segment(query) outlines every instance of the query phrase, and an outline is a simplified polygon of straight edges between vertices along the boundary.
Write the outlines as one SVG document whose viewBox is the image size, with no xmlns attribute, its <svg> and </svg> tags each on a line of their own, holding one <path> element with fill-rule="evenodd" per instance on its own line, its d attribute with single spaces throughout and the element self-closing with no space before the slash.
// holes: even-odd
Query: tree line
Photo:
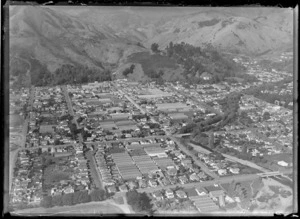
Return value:
<svg viewBox="0 0 300 219">
<path fill-rule="evenodd" d="M 130 191 L 126 193 L 127 202 L 132 208 L 135 212 L 145 212 L 151 214 L 153 213 L 152 208 L 151 200 L 145 192 L 143 193 L 138 193 L 138 192 L 134 190 L 135 191 Z"/>
<path fill-rule="evenodd" d="M 110 70 L 106 69 L 102 71 L 94 68 L 90 68 L 86 66 L 65 64 L 60 67 L 61 68 L 56 69 L 54 73 L 52 73 L 44 66 L 41 67 L 39 71 L 33 72 L 31 76 L 31 83 L 36 86 L 52 86 L 68 84 L 76 84 L 87 83 L 97 81 L 101 82 L 102 81 L 111 81 L 112 79 Z"/>
<path fill-rule="evenodd" d="M 51 196 L 44 196 L 40 204 L 41 207 L 50 208 L 56 206 L 69 206 L 78 204 L 83 203 L 85 203 L 93 201 L 102 201 L 106 199 L 107 198 L 107 194 L 104 190 L 96 189 L 97 190 L 93 190 L 89 193 L 87 190 L 70 193 L 65 194 L 61 195 Z"/>
<path fill-rule="evenodd" d="M 175 44 L 171 41 L 167 47 L 166 46 L 165 52 L 168 57 L 175 59 L 177 63 L 182 65 L 184 68 L 184 74 L 188 82 L 193 84 L 208 83 L 200 77 L 202 73 L 206 72 L 212 75 L 212 77 L 209 82 L 212 83 L 217 83 L 224 80 L 227 77 L 239 77 L 241 72 L 245 70 L 243 66 L 226 57 L 218 52 L 215 48 L 211 46 L 207 46 L 204 48 L 196 47 L 189 44 L 183 42 L 179 44 Z"/>
</svg>

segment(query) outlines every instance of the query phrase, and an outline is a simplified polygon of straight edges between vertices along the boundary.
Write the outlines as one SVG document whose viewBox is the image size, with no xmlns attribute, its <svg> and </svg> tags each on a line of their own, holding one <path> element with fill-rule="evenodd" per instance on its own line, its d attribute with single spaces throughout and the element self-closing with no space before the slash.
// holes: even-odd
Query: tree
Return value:
<svg viewBox="0 0 300 219">
<path fill-rule="evenodd" d="M 106 193 L 105 191 L 100 189 L 95 189 L 97 190 L 92 190 L 92 192 L 90 194 L 91 201 L 101 201 L 105 199 L 106 197 Z"/>
<path fill-rule="evenodd" d="M 269 120 L 271 118 L 270 113 L 266 111 L 267 112 L 264 112 L 263 116 L 263 120 Z"/>
<path fill-rule="evenodd" d="M 55 206 L 62 206 L 63 205 L 62 200 L 62 196 L 60 195 L 56 195 L 58 196 L 53 196 L 52 199 L 52 205 Z"/>
<path fill-rule="evenodd" d="M 73 196 L 73 204 L 83 203 L 90 202 L 91 200 L 90 196 L 89 195 L 87 190 L 82 190 L 84 191 L 79 191 L 74 193 Z"/>
<path fill-rule="evenodd" d="M 128 74 L 132 74 L 135 67 L 135 66 L 133 63 L 130 67 L 125 69 L 122 74 L 123 74 L 126 78 Z"/>
<path fill-rule="evenodd" d="M 64 194 L 62 197 L 62 204 L 65 205 L 73 205 L 73 193 L 67 193 L 69 194 Z"/>
<path fill-rule="evenodd" d="M 41 206 L 45 208 L 49 208 L 52 207 L 52 196 L 44 196 L 40 204 Z"/>
<path fill-rule="evenodd" d="M 128 204 L 130 204 L 134 210 L 135 211 L 139 212 L 144 211 L 151 213 L 152 211 L 152 207 L 151 200 L 145 192 L 143 193 L 139 193 L 136 191 L 130 191 L 126 193 L 126 196 Z"/>
<path fill-rule="evenodd" d="M 54 145 L 59 145 L 60 144 L 60 140 L 59 139 L 55 139 L 54 141 Z"/>
<path fill-rule="evenodd" d="M 156 43 L 154 43 L 151 45 L 151 49 L 154 53 L 158 53 L 159 52 L 158 47 L 160 46 Z"/>
<path fill-rule="evenodd" d="M 246 155 L 247 153 L 247 148 L 248 150 L 247 145 L 244 145 L 242 149 L 242 154 Z"/>
</svg>

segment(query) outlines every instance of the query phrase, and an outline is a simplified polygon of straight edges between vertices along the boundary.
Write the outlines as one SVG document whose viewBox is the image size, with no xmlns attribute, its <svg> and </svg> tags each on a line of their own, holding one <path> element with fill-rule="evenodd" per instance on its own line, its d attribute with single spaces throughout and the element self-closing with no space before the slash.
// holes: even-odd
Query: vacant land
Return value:
<svg viewBox="0 0 300 219">
<path fill-rule="evenodd" d="M 24 122 L 24 120 L 20 115 L 16 114 L 12 115 L 10 115 L 9 118 L 9 122 L 11 127 L 15 127 L 22 126 Z"/>
<path fill-rule="evenodd" d="M 45 185 L 53 185 L 53 183 L 56 183 L 60 181 L 61 180 L 66 180 L 70 179 L 70 177 L 73 171 L 69 166 L 69 165 L 68 161 L 63 159 L 64 158 L 51 158 L 49 155 L 46 162 L 50 162 L 51 164 L 47 166 L 44 170 L 44 174 L 43 175 L 45 182 L 44 180 Z"/>
<path fill-rule="evenodd" d="M 292 189 L 270 178 L 266 179 L 263 179 L 264 186 L 258 193 L 256 197 L 255 197 L 257 202 L 257 206 L 253 211 L 253 213 L 263 213 L 261 212 L 273 214 L 274 213 L 281 213 L 286 214 L 291 213 L 292 207 L 292 201 L 293 197 L 292 193 Z"/>
<path fill-rule="evenodd" d="M 48 215 L 46 216 L 54 215 L 58 216 L 59 215 L 70 216 L 74 215 L 75 216 L 86 215 L 84 216 L 93 215 L 103 215 L 107 214 L 111 215 L 122 214 L 124 213 L 121 208 L 120 208 L 115 205 L 114 205 L 109 201 L 105 201 L 103 202 L 93 202 L 71 206 L 56 207 L 50 208 L 35 208 L 20 210 L 13 212 L 12 213 L 12 214 L 17 215 L 27 216 Z"/>
</svg>

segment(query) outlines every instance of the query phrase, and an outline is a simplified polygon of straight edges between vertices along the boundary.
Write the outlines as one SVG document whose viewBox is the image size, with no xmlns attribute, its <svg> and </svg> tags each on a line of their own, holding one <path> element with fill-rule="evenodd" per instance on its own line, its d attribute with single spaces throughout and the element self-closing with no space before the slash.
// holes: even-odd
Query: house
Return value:
<svg viewBox="0 0 300 219">
<path fill-rule="evenodd" d="M 178 197 L 181 198 L 187 198 L 187 194 L 182 190 L 178 190 L 175 192 Z"/>
<path fill-rule="evenodd" d="M 166 197 L 169 199 L 174 198 L 174 194 L 172 190 L 171 189 L 167 189 L 165 192 Z"/>
<path fill-rule="evenodd" d="M 156 191 L 152 193 L 152 195 L 155 199 L 159 201 L 164 199 L 163 195 L 160 191 Z"/>
<path fill-rule="evenodd" d="M 218 169 L 218 174 L 221 176 L 226 175 L 227 172 L 226 169 Z"/>
<path fill-rule="evenodd" d="M 107 188 L 108 193 L 113 193 L 117 192 L 117 190 L 115 186 L 113 185 L 109 186 Z"/>
<path fill-rule="evenodd" d="M 132 190 L 138 186 L 136 182 L 132 181 L 129 181 L 128 184 L 129 189 Z"/>
<path fill-rule="evenodd" d="M 196 188 L 185 188 L 184 190 L 188 196 L 188 197 L 192 198 L 190 197 L 197 197 L 198 195 L 198 194 L 195 189 Z"/>
<path fill-rule="evenodd" d="M 189 178 L 191 181 L 199 181 L 200 180 L 199 176 L 195 173 L 194 173 L 190 175 Z"/>
<path fill-rule="evenodd" d="M 289 165 L 287 162 L 283 161 L 278 161 L 278 165 L 286 167 Z"/>
<path fill-rule="evenodd" d="M 183 176 L 179 176 L 178 178 L 181 184 L 186 184 L 188 182 L 188 178 L 184 175 Z"/>
<path fill-rule="evenodd" d="M 154 187 L 158 186 L 157 185 L 157 182 L 155 180 L 151 179 L 148 181 L 149 185 L 149 186 Z"/>
<path fill-rule="evenodd" d="M 229 170 L 231 173 L 235 174 L 239 174 L 240 169 L 238 168 L 234 168 L 230 167 Z"/>
<path fill-rule="evenodd" d="M 198 186 L 200 187 L 196 187 L 195 189 L 198 195 L 200 196 L 207 195 L 207 191 L 202 187 Z"/>
<path fill-rule="evenodd" d="M 168 168 L 167 171 L 166 171 L 169 176 L 176 176 L 177 175 L 177 171 L 173 166 L 172 168 Z"/>
<path fill-rule="evenodd" d="M 191 165 L 192 164 L 192 160 L 190 159 L 183 159 L 181 162 L 182 165 L 186 167 Z"/>
<path fill-rule="evenodd" d="M 224 191 L 218 184 L 214 184 L 216 185 L 213 185 L 205 187 L 206 191 L 208 192 L 209 196 L 213 198 L 217 198 L 221 196 L 222 195 L 224 195 Z"/>
<path fill-rule="evenodd" d="M 64 190 L 64 193 L 68 194 L 69 193 L 74 193 L 74 190 L 72 186 L 68 186 L 70 187 L 66 187 Z"/>
<path fill-rule="evenodd" d="M 212 79 L 212 75 L 210 73 L 204 72 L 203 72 L 200 77 L 202 79 L 208 81 L 206 80 L 211 80 Z"/>
<path fill-rule="evenodd" d="M 139 185 L 140 188 L 144 188 L 147 187 L 146 181 L 143 179 L 142 179 L 138 181 Z"/>
<path fill-rule="evenodd" d="M 124 184 L 120 186 L 119 187 L 120 192 L 127 192 L 128 190 L 127 186 Z"/>
</svg>

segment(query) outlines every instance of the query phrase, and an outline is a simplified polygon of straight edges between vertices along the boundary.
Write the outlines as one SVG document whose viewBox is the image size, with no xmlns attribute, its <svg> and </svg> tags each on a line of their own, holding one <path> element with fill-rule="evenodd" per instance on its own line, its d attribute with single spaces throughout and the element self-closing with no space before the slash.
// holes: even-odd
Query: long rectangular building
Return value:
<svg viewBox="0 0 300 219">
<path fill-rule="evenodd" d="M 179 102 L 175 103 L 162 103 L 156 104 L 157 108 L 157 110 L 166 112 L 171 111 L 180 111 L 178 112 L 190 111 L 192 108 L 189 106 L 183 103 Z"/>
<path fill-rule="evenodd" d="M 148 155 L 142 155 L 140 156 L 134 156 L 132 157 L 142 174 L 148 174 L 150 172 L 156 171 L 160 170 L 158 168 L 153 161 Z"/>
<path fill-rule="evenodd" d="M 127 180 L 130 179 L 134 179 L 139 176 L 141 176 L 141 174 L 134 162 L 127 152 L 122 152 L 124 153 L 114 153 L 113 152 L 112 157 L 117 166 L 117 168 L 119 172 L 123 179 Z"/>
<path fill-rule="evenodd" d="M 194 203 L 194 204 L 196 207 L 200 212 L 215 212 L 219 210 L 219 206 L 214 202 L 213 201 L 208 195 L 201 195 L 203 196 L 198 196 L 190 197 L 190 198 Z"/>
</svg>

